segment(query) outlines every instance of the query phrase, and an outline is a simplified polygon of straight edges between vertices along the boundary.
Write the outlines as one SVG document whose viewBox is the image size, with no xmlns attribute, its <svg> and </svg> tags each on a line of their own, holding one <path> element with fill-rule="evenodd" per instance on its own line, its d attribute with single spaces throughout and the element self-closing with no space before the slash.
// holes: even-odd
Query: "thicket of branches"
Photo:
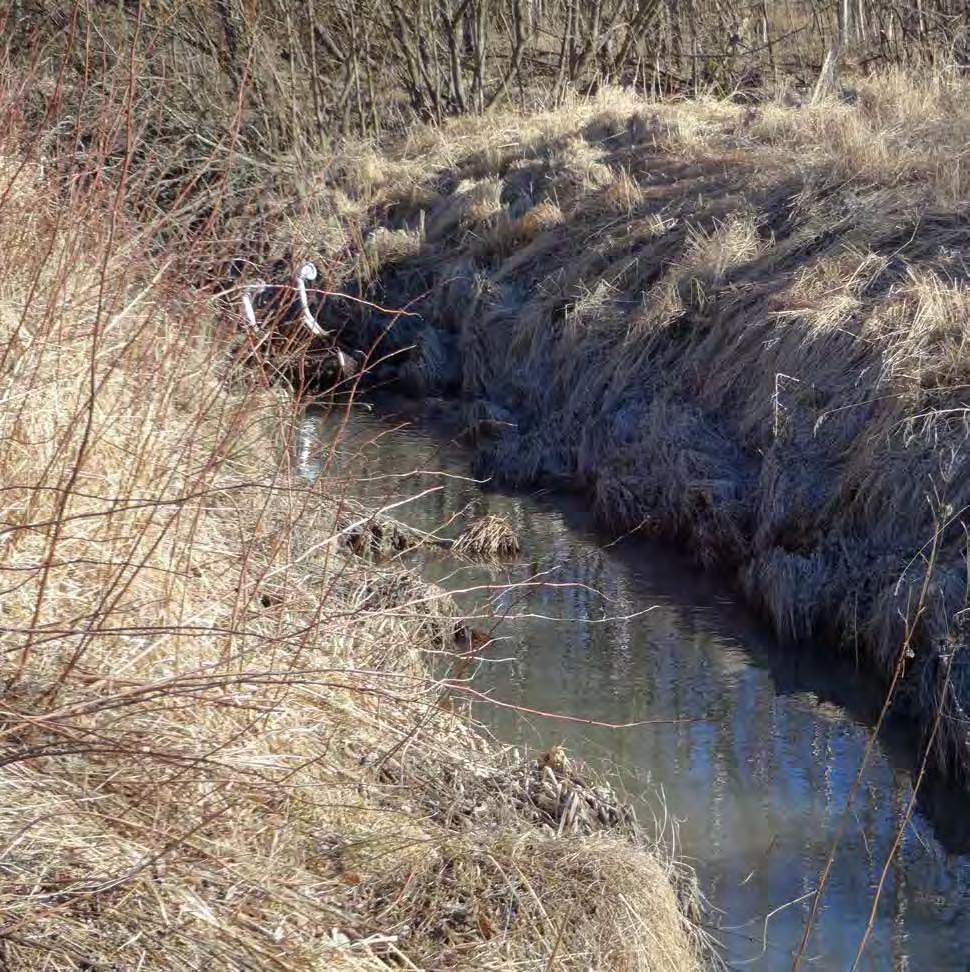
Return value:
<svg viewBox="0 0 970 972">
<path fill-rule="evenodd" d="M 970 20 L 963 0 L 306 0 L 168 0 L 146 3 L 95 0 L 70 5 L 43 0 L 10 0 L 3 21 L 7 56 L 57 66 L 72 37 L 85 39 L 72 50 L 87 68 L 114 60 L 134 33 L 159 85 L 181 83 L 202 118 L 234 106 L 241 90 L 254 132 L 275 148 L 341 131 L 375 133 L 413 121 L 481 111 L 503 100 L 554 103 L 572 89 L 587 90 L 607 81 L 657 93 L 689 93 L 707 87 L 723 93 L 781 80 L 807 85 L 815 80 L 827 52 L 835 49 L 849 66 L 863 70 L 889 63 L 967 62 L 970 45 Z"/>
</svg>

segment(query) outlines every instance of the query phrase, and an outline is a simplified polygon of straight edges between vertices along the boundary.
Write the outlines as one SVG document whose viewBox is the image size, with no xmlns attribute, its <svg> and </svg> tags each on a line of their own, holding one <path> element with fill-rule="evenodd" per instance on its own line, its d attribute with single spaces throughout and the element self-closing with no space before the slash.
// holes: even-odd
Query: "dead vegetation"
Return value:
<svg viewBox="0 0 970 972">
<path fill-rule="evenodd" d="M 439 329 L 458 349 L 473 438 L 480 443 L 480 471 L 514 484 L 544 483 L 586 488 L 602 520 L 619 530 L 648 529 L 679 537 L 705 562 L 732 568 L 748 595 L 790 640 L 823 636 L 867 657 L 874 672 L 889 677 L 927 569 L 929 542 L 939 532 L 930 596 L 918 624 L 904 687 L 912 710 L 931 714 L 941 701 L 947 713 L 939 759 L 964 771 L 969 767 L 965 712 L 970 697 L 963 659 L 966 590 L 967 352 L 970 270 L 967 83 L 954 68 L 923 79 L 898 71 L 860 82 L 854 100 L 799 105 L 783 98 L 750 107 L 718 99 L 653 104 L 613 90 L 541 115 L 501 114 L 412 132 L 380 152 L 366 145 L 346 150 L 366 160 L 367 178 L 335 177 L 332 191 L 355 201 L 346 211 L 365 236 L 373 219 L 411 241 L 358 275 L 364 293 L 422 314 L 385 338 L 389 346 L 408 347 L 425 328 Z M 379 321 L 371 315 L 347 311 L 345 327 L 374 335 Z M 479 416 L 503 416 L 478 435 Z M 942 660 L 959 651 L 949 678 Z"/>
<path fill-rule="evenodd" d="M 74 57 L 90 56 L 103 65 L 123 56 L 132 37 L 150 61 L 154 79 L 178 93 L 178 114 L 205 119 L 207 129 L 238 99 L 245 115 L 247 150 L 260 146 L 276 152 L 331 140 L 336 132 L 376 135 L 405 128 L 417 119 L 439 123 L 449 116 L 481 113 L 513 103 L 523 107 L 559 105 L 576 92 L 587 95 L 605 85 L 623 85 L 644 95 L 695 95 L 712 92 L 758 100 L 765 86 L 782 83 L 790 93 L 806 99 L 820 74 L 829 93 L 841 93 L 840 66 L 852 74 L 899 65 L 931 69 L 948 60 L 966 64 L 970 37 L 962 0 L 864 0 L 827 3 L 816 0 L 750 4 L 722 0 L 480 0 L 332 0 L 292 7 L 269 0 L 218 0 L 212 3 L 56 3 L 51 0 L 17 0 L 2 20 L 8 48 L 28 62 L 39 49 L 59 61 L 76 30 L 86 41 L 74 46 Z"/>
<path fill-rule="evenodd" d="M 246 358 L 238 339 L 241 315 L 185 279 L 184 271 L 207 264 L 215 200 L 204 193 L 176 219 L 168 209 L 145 223 L 153 170 L 136 167 L 137 140 L 123 136 L 117 166 L 96 151 L 80 175 L 62 158 L 39 155 L 9 99 L 0 104 L 0 292 L 0 807 L 2 964 L 15 969 L 368 969 L 405 967 L 690 969 L 699 966 L 704 946 L 686 913 L 695 891 L 657 839 L 625 822 L 590 835 L 570 809 L 560 836 L 553 807 L 541 821 L 525 809 L 534 771 L 477 734 L 427 662 L 453 645 L 459 622 L 447 594 L 396 567 L 360 557 L 405 544 L 394 524 L 331 494 L 327 478 L 301 479 L 286 443 L 302 407 L 298 384 L 280 385 Z M 578 787 L 556 779 L 564 798 Z"/>
<path fill-rule="evenodd" d="M 662 873 L 652 855 L 632 852 L 617 855 L 615 845 L 603 839 L 589 838 L 579 842 L 550 839 L 517 840 L 501 832 L 487 844 L 459 835 L 415 859 L 405 885 L 391 877 L 384 891 L 385 901 L 404 894 L 403 907 L 421 917 L 412 934 L 428 949 L 419 957 L 421 967 L 487 969 L 533 967 L 530 954 L 521 952 L 518 939 L 507 934 L 518 926 L 529 926 L 543 953 L 564 968 L 588 968 L 594 954 L 597 967 L 621 970 L 654 969 L 674 972 L 694 967 L 691 958 L 685 964 L 680 906 L 672 890 L 656 892 Z M 533 885 L 535 875 L 543 875 L 541 886 Z"/>
<path fill-rule="evenodd" d="M 511 525 L 505 518 L 495 515 L 486 515 L 478 518 L 457 538 L 451 548 L 453 553 L 458 556 L 474 559 L 488 560 L 509 558 L 517 555 L 522 550 L 517 536 Z"/>
<path fill-rule="evenodd" d="M 931 600 L 908 685 L 938 700 L 942 650 L 962 647 L 965 372 L 967 133 L 965 82 L 942 69 L 922 84 L 899 72 L 801 108 L 802 87 L 749 106 L 717 100 L 662 105 L 603 87 L 591 98 L 604 44 L 575 4 L 545 8 L 573 25 L 552 113 L 497 113 L 410 131 L 392 143 L 327 144 L 335 105 L 351 128 L 382 129 L 378 89 L 396 109 L 402 87 L 371 88 L 379 24 L 348 22 L 348 5 L 327 5 L 353 43 L 322 78 L 312 3 L 288 17 L 281 6 L 24 3 L 0 10 L 5 30 L 0 88 L 0 526 L 1 790 L 3 961 L 15 968 L 362 968 L 401 967 L 681 969 L 699 965 L 704 947 L 689 919 L 690 881 L 605 789 L 568 767 L 503 757 L 455 713 L 425 654 L 447 651 L 463 627 L 445 593 L 385 562 L 406 545 L 392 524 L 359 512 L 298 475 L 283 442 L 308 385 L 240 364 L 238 285 L 223 278 L 225 260 L 313 259 L 320 268 L 331 325 L 351 349 L 377 348 L 373 379 L 402 378 L 421 395 L 460 390 L 487 469 L 510 480 L 584 484 L 607 521 L 678 532 L 707 559 L 730 564 L 782 629 L 799 636 L 832 619 L 882 667 L 900 642 L 900 610 L 925 573 L 924 542 L 944 511 Z M 947 35 L 951 3 L 926 4 L 915 50 Z M 449 72 L 439 58 L 418 94 L 445 116 Z M 947 744 L 958 756 L 965 674 L 955 665 Z M 679 32 L 668 4 L 657 28 L 670 42 Z M 911 21 L 886 4 L 900 39 Z M 429 57 L 447 43 L 437 20 Z M 398 128 L 420 105 L 387 116 Z M 478 70 L 462 51 L 458 75 Z"/>
</svg>

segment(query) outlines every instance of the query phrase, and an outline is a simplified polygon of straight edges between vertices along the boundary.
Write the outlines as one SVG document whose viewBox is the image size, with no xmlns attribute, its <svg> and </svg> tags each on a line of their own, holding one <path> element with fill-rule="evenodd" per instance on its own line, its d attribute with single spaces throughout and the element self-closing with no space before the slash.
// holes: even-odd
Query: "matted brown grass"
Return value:
<svg viewBox="0 0 970 972">
<path fill-rule="evenodd" d="M 455 541 L 451 549 L 458 556 L 485 560 L 515 557 L 521 550 L 520 542 L 513 528 L 506 518 L 495 515 L 488 515 L 477 518 Z"/>
</svg>

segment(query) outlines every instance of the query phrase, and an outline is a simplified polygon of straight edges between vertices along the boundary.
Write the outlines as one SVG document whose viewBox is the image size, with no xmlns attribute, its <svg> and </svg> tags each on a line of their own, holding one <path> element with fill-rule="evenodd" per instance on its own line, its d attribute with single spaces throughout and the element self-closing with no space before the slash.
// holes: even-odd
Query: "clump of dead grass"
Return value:
<svg viewBox="0 0 970 972">
<path fill-rule="evenodd" d="M 475 520 L 455 541 L 451 549 L 455 555 L 468 558 L 487 560 L 508 558 L 516 556 L 521 552 L 520 542 L 512 526 L 505 518 L 495 515 L 486 515 Z"/>
<path fill-rule="evenodd" d="M 393 870 L 376 891 L 384 903 L 403 899 L 406 909 L 420 918 L 406 930 L 420 966 L 484 968 L 534 967 L 531 950 L 522 947 L 526 941 L 537 942 L 540 953 L 564 968 L 608 968 L 624 972 L 659 969 L 675 971 L 695 967 L 682 946 L 687 930 L 679 901 L 665 877 L 662 891 L 656 892 L 663 873 L 652 853 L 619 852 L 610 841 L 590 838 L 576 843 L 548 838 L 515 839 L 499 832 L 486 837 L 456 836 L 411 859 L 404 871 Z"/>
</svg>

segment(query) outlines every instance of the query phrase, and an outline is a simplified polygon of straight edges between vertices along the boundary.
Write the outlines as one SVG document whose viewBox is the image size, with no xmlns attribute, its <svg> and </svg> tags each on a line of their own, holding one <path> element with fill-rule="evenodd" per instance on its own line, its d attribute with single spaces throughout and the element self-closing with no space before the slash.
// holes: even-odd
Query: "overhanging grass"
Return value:
<svg viewBox="0 0 970 972">
<path fill-rule="evenodd" d="M 482 414 L 507 418 L 481 450 L 481 471 L 521 486 L 538 480 L 586 489 L 601 519 L 618 530 L 651 529 L 688 543 L 705 563 L 728 568 L 786 638 L 839 641 L 888 681 L 904 644 L 913 649 L 904 685 L 912 709 L 927 719 L 944 706 L 939 760 L 964 771 L 970 766 L 966 737 L 970 682 L 964 671 L 966 580 L 968 321 L 970 306 L 968 83 L 954 70 L 927 77 L 895 72 L 861 80 L 851 102 L 737 104 L 725 100 L 654 104 L 611 89 L 544 115 L 505 114 L 419 130 L 385 148 L 351 148 L 332 176 L 332 195 L 366 244 L 355 277 L 368 296 L 418 312 L 383 340 L 420 357 L 434 329 L 461 361 L 461 382 L 443 390 L 461 393 L 474 426 Z M 382 318 L 348 308 L 346 329 L 365 341 L 380 332 Z M 937 534 L 929 598 L 914 615 Z M 959 651 L 950 675 L 945 659 Z"/>
</svg>

